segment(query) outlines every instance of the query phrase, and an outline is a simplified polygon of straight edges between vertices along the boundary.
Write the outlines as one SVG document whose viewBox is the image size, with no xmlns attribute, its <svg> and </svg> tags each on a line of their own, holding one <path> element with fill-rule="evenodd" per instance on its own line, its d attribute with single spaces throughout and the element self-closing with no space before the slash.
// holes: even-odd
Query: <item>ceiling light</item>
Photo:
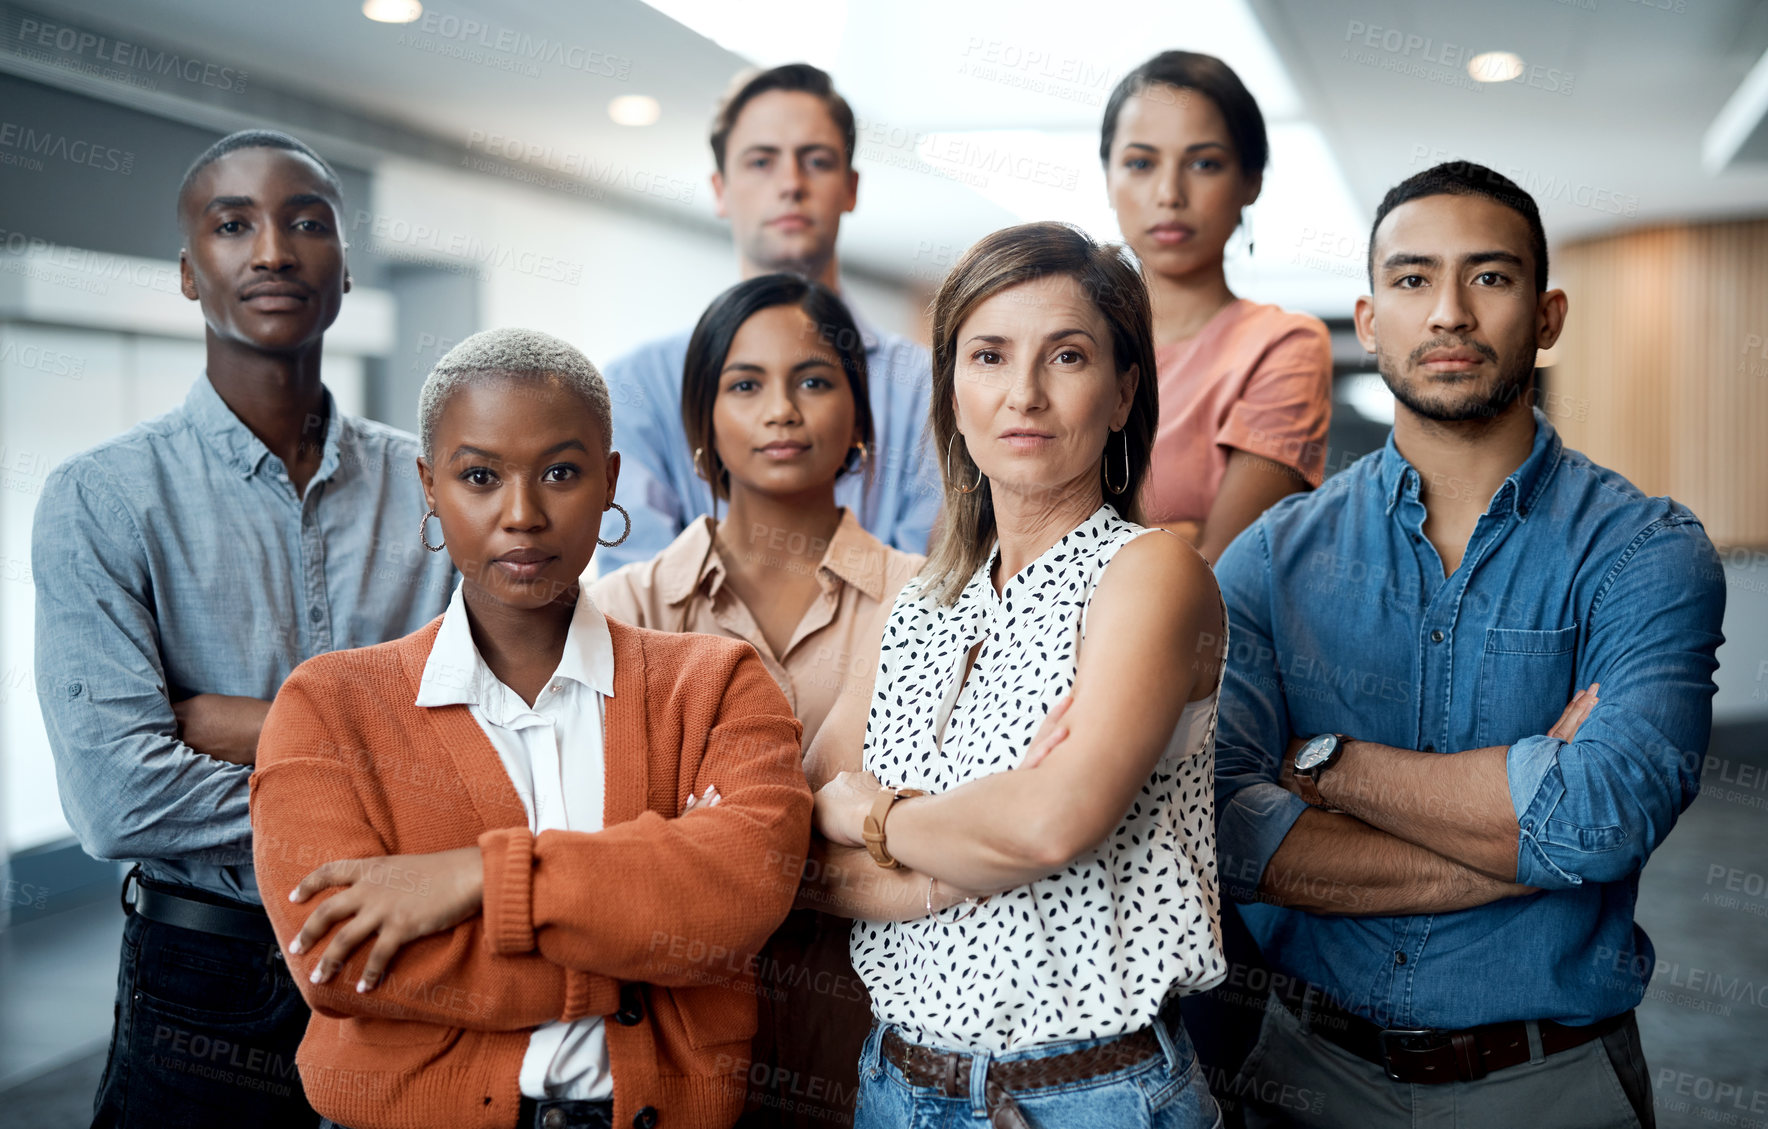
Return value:
<svg viewBox="0 0 1768 1129">
<path fill-rule="evenodd" d="M 608 104 L 608 114 L 612 121 L 622 126 L 647 126 L 655 123 L 660 117 L 660 104 L 656 98 L 646 95 L 623 95 L 613 98 Z"/>
<path fill-rule="evenodd" d="M 413 22 L 422 15 L 423 9 L 419 0 L 364 0 L 362 11 L 365 17 L 377 22 L 400 24 Z"/>
<path fill-rule="evenodd" d="M 1471 58 L 1467 65 L 1468 74 L 1477 81 L 1490 83 L 1512 81 L 1524 72 L 1524 61 L 1514 53 L 1498 51 L 1482 53 Z"/>
</svg>

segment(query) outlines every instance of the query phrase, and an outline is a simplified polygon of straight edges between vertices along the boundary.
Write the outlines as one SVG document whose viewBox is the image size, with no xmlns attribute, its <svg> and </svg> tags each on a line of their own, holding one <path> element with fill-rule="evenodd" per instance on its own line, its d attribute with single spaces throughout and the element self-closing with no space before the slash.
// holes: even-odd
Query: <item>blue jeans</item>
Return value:
<svg viewBox="0 0 1768 1129">
<path fill-rule="evenodd" d="M 1037 1129 L 1112 1127 L 1116 1129 L 1220 1129 L 1221 1114 L 1207 1086 L 1189 1039 L 1173 1008 L 1172 1028 L 1158 1018 L 1153 1026 L 1163 1053 L 1129 1068 L 1072 1084 L 1016 1091 L 1012 1095 L 1029 1124 Z M 897 1068 L 882 1058 L 881 1046 L 886 1025 L 875 1022 L 861 1053 L 854 1129 L 988 1129 L 983 1083 L 989 1063 L 1034 1059 L 1068 1053 L 1110 1041 L 1105 1039 L 1062 1041 L 997 1055 L 978 1051 L 973 1061 L 969 1098 L 949 1097 L 932 1088 L 911 1086 Z"/>
<path fill-rule="evenodd" d="M 310 1015 L 279 952 L 269 942 L 259 944 L 158 923 L 131 913 L 125 920 L 112 1041 L 95 1103 L 93 1129 L 176 1126 L 184 1128 L 252 1126 L 270 1129 L 313 1129 L 321 1119 L 307 1104 L 294 1058 Z"/>
</svg>

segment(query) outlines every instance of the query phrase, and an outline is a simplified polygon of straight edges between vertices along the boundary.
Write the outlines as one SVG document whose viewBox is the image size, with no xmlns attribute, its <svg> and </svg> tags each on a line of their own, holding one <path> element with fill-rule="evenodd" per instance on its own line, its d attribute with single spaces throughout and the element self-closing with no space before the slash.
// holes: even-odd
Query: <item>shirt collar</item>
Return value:
<svg viewBox="0 0 1768 1129">
<path fill-rule="evenodd" d="M 703 516 L 689 524 L 677 538 L 659 556 L 657 564 L 657 585 L 659 593 L 668 604 L 677 605 L 707 584 L 707 595 L 715 594 L 724 577 L 724 565 L 715 548 L 715 522 L 710 516 Z"/>
<path fill-rule="evenodd" d="M 874 601 L 882 601 L 886 580 L 886 548 L 879 540 L 865 530 L 853 512 L 843 506 L 839 525 L 819 565 L 819 573 L 826 572 L 855 587 Z"/>
<path fill-rule="evenodd" d="M 701 590 L 710 598 L 716 596 L 728 571 L 716 546 L 716 524 L 710 516 L 704 516 L 689 525 L 659 557 L 657 572 L 658 591 L 669 605 L 679 604 Z M 839 525 L 816 569 L 827 586 L 835 581 L 850 584 L 875 601 L 882 601 L 886 582 L 886 548 L 865 529 L 850 509 L 841 507 Z"/>
<path fill-rule="evenodd" d="M 1532 408 L 1535 432 L 1530 454 L 1502 483 L 1493 497 L 1493 507 L 1506 503 L 1519 519 L 1526 520 L 1559 463 L 1563 452 L 1563 444 L 1551 422 L 1538 408 Z M 1420 476 L 1399 451 L 1391 429 L 1384 447 L 1380 475 L 1386 511 L 1390 515 L 1408 490 L 1416 491 Z"/>
<path fill-rule="evenodd" d="M 460 704 L 475 705 L 495 716 L 504 696 L 514 697 L 497 679 L 484 662 L 473 641 L 466 612 L 461 581 L 456 586 L 423 670 L 415 705 L 425 708 Z M 586 591 L 580 590 L 561 658 L 552 678 L 572 680 L 609 698 L 614 694 L 613 648 L 605 616 L 596 607 Z"/>
<path fill-rule="evenodd" d="M 250 478 L 261 470 L 266 460 L 273 457 L 266 445 L 244 424 L 219 395 L 205 372 L 195 383 L 185 401 L 185 411 L 202 437 L 243 477 Z M 340 447 L 342 440 L 342 424 L 335 400 L 329 389 L 322 389 L 328 419 L 321 464 L 312 481 L 317 482 L 329 477 L 340 463 Z"/>
</svg>

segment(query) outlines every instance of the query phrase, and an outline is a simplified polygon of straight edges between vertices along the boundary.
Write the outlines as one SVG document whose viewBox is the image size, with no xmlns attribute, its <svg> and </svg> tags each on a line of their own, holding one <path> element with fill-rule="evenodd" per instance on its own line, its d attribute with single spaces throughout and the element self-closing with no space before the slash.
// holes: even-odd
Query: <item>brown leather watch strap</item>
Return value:
<svg viewBox="0 0 1768 1129">
<path fill-rule="evenodd" d="M 878 866 L 888 869 L 898 868 L 901 864 L 887 851 L 885 825 L 890 810 L 897 800 L 926 794 L 924 790 L 904 788 L 894 789 L 885 788 L 880 791 L 865 819 L 862 834 L 868 852 Z"/>
</svg>

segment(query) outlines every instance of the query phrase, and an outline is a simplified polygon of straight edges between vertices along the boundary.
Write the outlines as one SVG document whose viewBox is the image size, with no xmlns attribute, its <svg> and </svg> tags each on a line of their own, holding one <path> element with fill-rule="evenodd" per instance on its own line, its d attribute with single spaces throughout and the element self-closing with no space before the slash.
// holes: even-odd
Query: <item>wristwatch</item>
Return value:
<svg viewBox="0 0 1768 1129">
<path fill-rule="evenodd" d="M 885 789 L 880 791 L 864 821 L 862 836 L 869 854 L 878 866 L 888 869 L 897 869 L 901 865 L 886 849 L 885 823 L 891 807 L 900 799 L 926 795 L 925 790 L 908 788 Z"/>
<path fill-rule="evenodd" d="M 1303 798 L 1312 805 L 1319 807 L 1328 806 L 1318 789 L 1318 779 L 1323 772 L 1337 762 L 1351 739 L 1346 735 L 1329 733 L 1313 736 L 1297 750 L 1292 763 L 1293 774 Z"/>
</svg>

